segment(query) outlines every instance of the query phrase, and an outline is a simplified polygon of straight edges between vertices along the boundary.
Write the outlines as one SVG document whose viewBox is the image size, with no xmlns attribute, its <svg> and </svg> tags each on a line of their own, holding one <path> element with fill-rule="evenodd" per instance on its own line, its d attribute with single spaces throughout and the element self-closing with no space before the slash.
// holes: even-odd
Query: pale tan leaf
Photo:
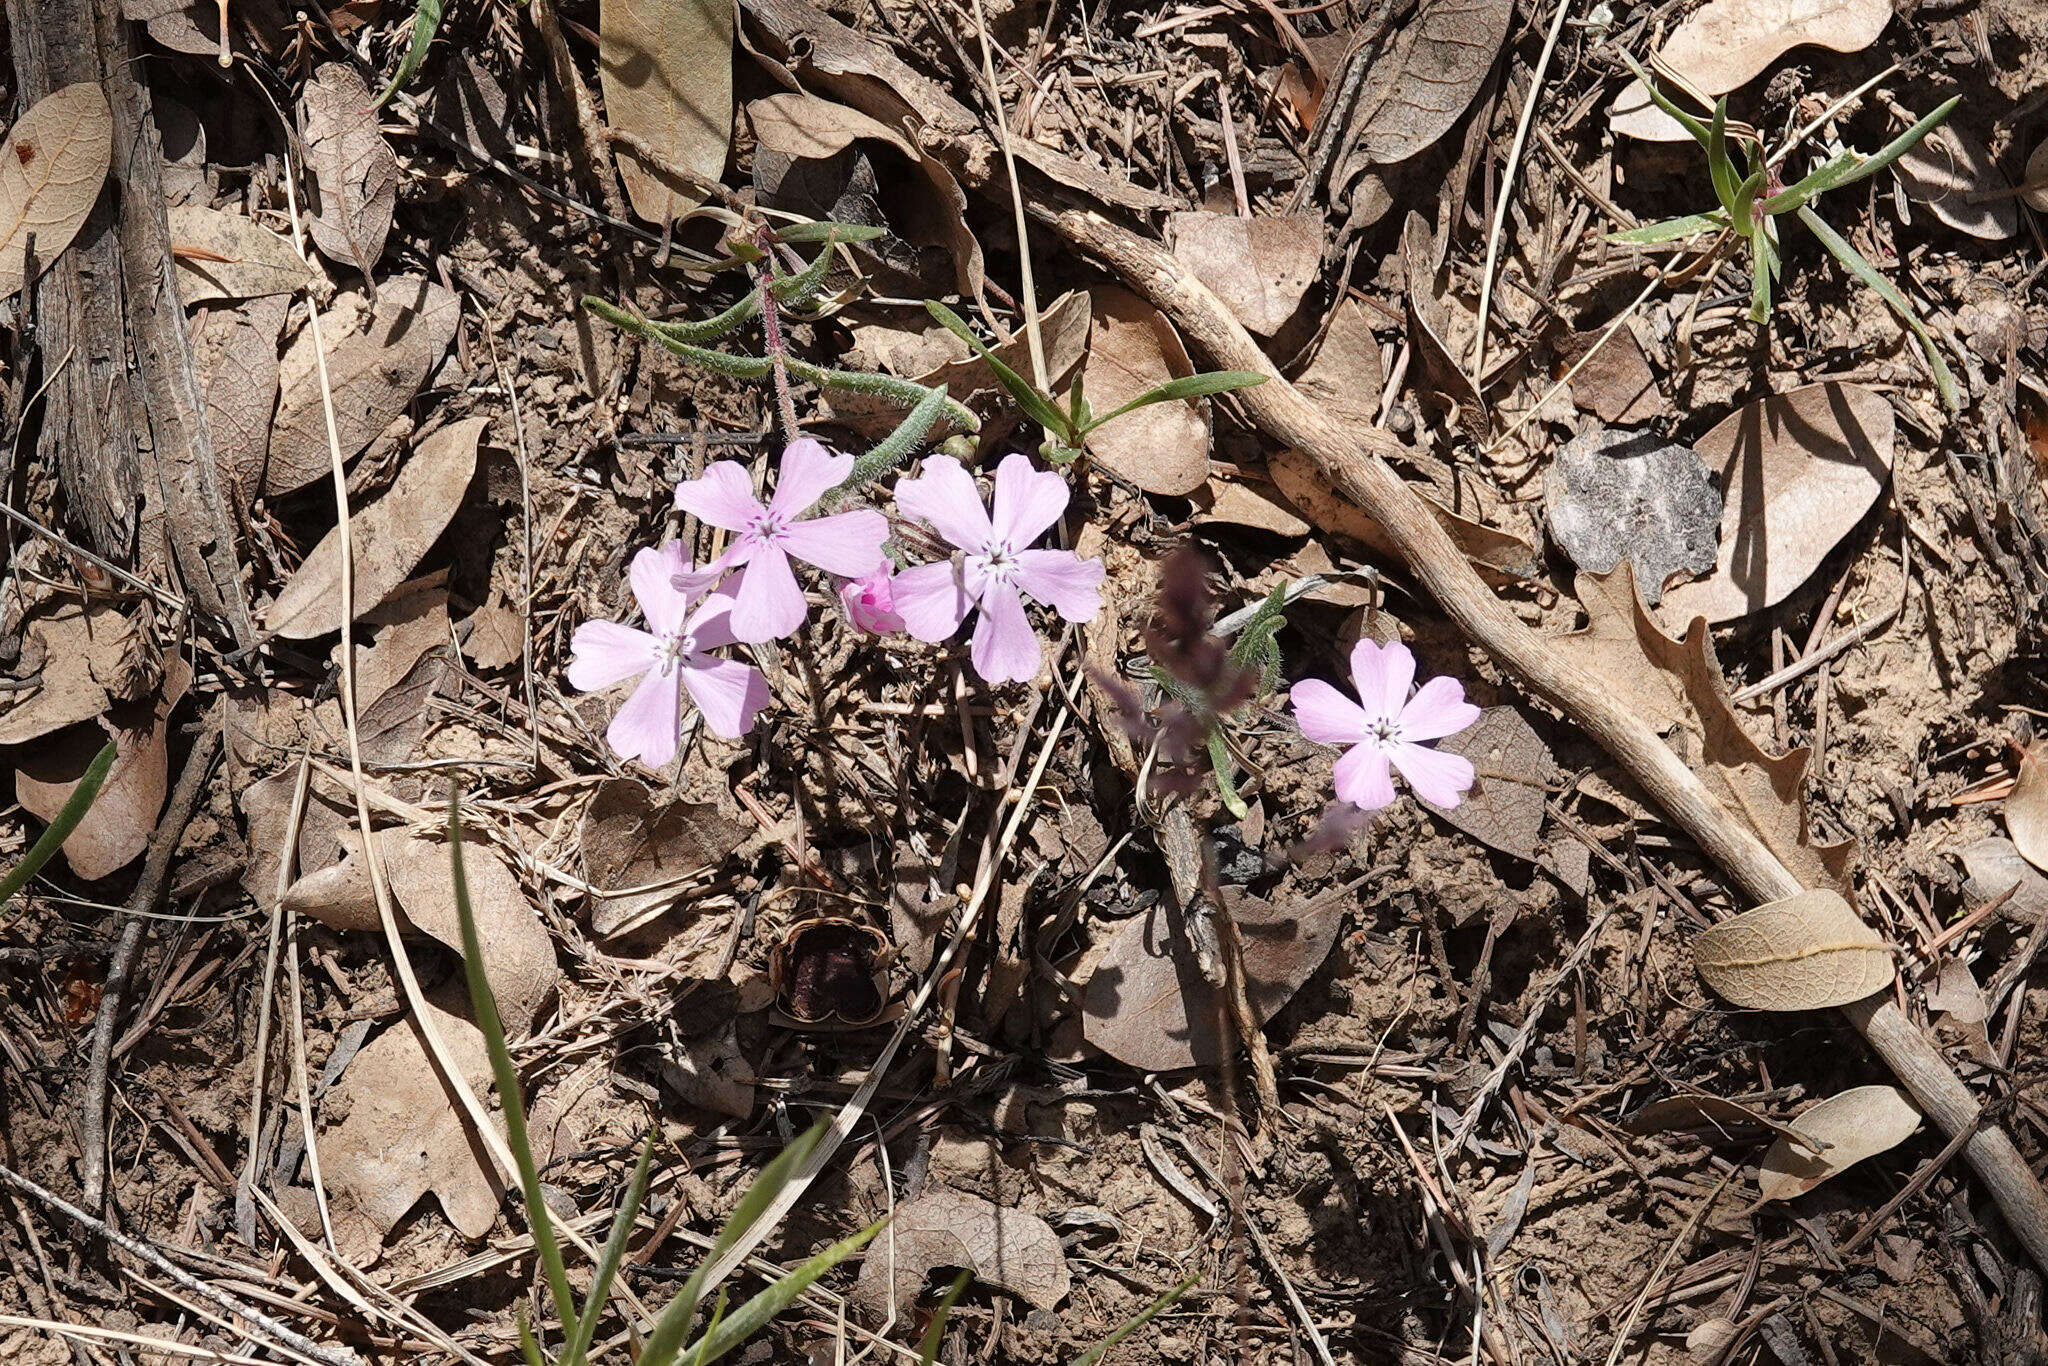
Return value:
<svg viewBox="0 0 2048 1366">
<path fill-rule="evenodd" d="M 371 609 L 408 577 L 453 518 L 474 474 L 478 445 L 488 419 L 474 416 L 439 430 L 409 454 L 389 490 L 351 517 L 354 565 L 354 604 L 358 617 Z M 339 527 L 324 537 L 290 578 L 265 616 L 266 628 L 287 639 L 309 639 L 339 629 L 340 582 L 345 568 Z"/>
<path fill-rule="evenodd" d="M 1484 709 L 1476 723 L 1434 745 L 1439 751 L 1461 755 L 1472 763 L 1478 778 L 1472 791 L 1455 807 L 1443 808 L 1426 801 L 1422 803 L 1449 824 L 1491 848 L 1531 862 L 1535 861 L 1549 783 L 1555 773 L 1555 759 L 1518 708 L 1504 705 Z"/>
<path fill-rule="evenodd" d="M 2048 211 L 2048 139 L 2044 139 L 2031 153 L 2025 166 L 2025 183 L 2028 187 L 2021 196 L 2029 206 L 2041 211 Z"/>
<path fill-rule="evenodd" d="M 1718 469 L 1724 497 L 1717 568 L 1709 578 L 1670 589 L 1660 614 L 1666 622 L 1682 623 L 1701 615 L 1712 623 L 1729 621 L 1777 604 L 1803 584 L 1877 500 L 1889 480 L 1895 440 L 1895 417 L 1885 397 L 1854 384 L 1826 381 L 1757 400 L 1721 421 L 1695 444 L 1709 468 Z"/>
<path fill-rule="evenodd" d="M 1318 529 L 1361 542 L 1382 557 L 1398 557 L 1398 548 L 1382 527 L 1329 485 L 1309 457 L 1293 450 L 1281 450 L 1269 457 L 1268 470 L 1281 494 Z M 1535 568 L 1535 551 L 1523 538 L 1449 511 L 1433 498 L 1424 499 L 1463 553 L 1483 569 L 1506 579 L 1526 578 Z"/>
<path fill-rule="evenodd" d="M 1552 648 L 1595 676 L 1634 713 L 1664 732 L 1695 726 L 1682 683 L 1688 655 L 1684 644 L 1665 635 L 1645 610 L 1628 566 L 1623 564 L 1604 574 L 1582 572 L 1575 577 L 1573 591 L 1589 618 L 1584 629 L 1552 640 Z"/>
<path fill-rule="evenodd" d="M 1759 1194 L 1766 1201 L 1791 1200 L 1857 1163 L 1897 1146 L 1917 1131 L 1922 1117 L 1904 1092 L 1893 1086 L 1874 1085 L 1854 1088 L 1818 1102 L 1801 1113 L 1792 1126 L 1803 1138 L 1827 1145 L 1817 1153 L 1785 1136 L 1780 1136 L 1763 1157 L 1758 1174 Z"/>
<path fill-rule="evenodd" d="M 1065 1298 L 1071 1286 L 1071 1273 L 1057 1233 L 1039 1216 L 995 1205 L 981 1198 L 937 1186 L 897 1207 L 891 1227 L 867 1247 L 851 1299 L 874 1323 L 883 1321 L 893 1306 L 899 1321 L 909 1321 L 915 1299 L 934 1267 L 969 1269 L 979 1280 L 1019 1296 L 1034 1308 L 1050 1312 Z"/>
<path fill-rule="evenodd" d="M 1088 289 L 1092 320 L 1088 351 L 1081 370 L 1085 396 L 1094 413 L 1105 415 L 1158 385 L 1195 373 L 1183 343 L 1162 312 L 1122 286 L 1104 285 Z M 1207 400 L 1198 398 L 1156 404 L 1096 429 L 1085 439 L 1090 453 L 1105 468 L 1152 494 L 1186 496 L 1208 479 L 1211 436 Z"/>
<path fill-rule="evenodd" d="M 1374 425 L 1384 383 L 1379 341 L 1373 332 L 1373 313 L 1364 302 L 1347 294 L 1332 306 L 1322 336 L 1316 341 L 1307 360 L 1292 382 L 1299 391 L 1335 420 L 1359 427 Z"/>
<path fill-rule="evenodd" d="M 1980 839 L 1959 852 L 1965 876 L 1963 891 L 1969 905 L 1975 907 L 2003 897 L 2000 914 L 2008 920 L 2032 925 L 2048 918 L 2048 878 L 2025 858 L 2010 840 L 1994 836 Z"/>
<path fill-rule="evenodd" d="M 1732 91 L 1762 72 L 1783 53 L 1800 46 L 1814 45 L 1840 52 L 1858 52 L 1875 41 L 1893 15 L 1890 0 L 1711 0 L 1676 27 L 1657 54 L 1657 61 L 1709 98 Z"/>
<path fill-rule="evenodd" d="M 1980 239 L 2001 240 L 2016 235 L 2019 230 L 2018 206 L 2007 192 L 2009 188 L 1987 148 L 1972 135 L 1951 123 L 1934 130 L 1895 162 L 1895 173 L 1909 198 L 1926 205 L 1940 221 Z"/>
<path fill-rule="evenodd" d="M 370 91 L 353 67 L 338 62 L 322 65 L 305 87 L 305 162 L 314 182 L 308 230 L 316 247 L 332 261 L 359 269 L 367 277 L 381 256 L 394 216 L 399 172 L 397 160 L 382 133 Z"/>
<path fill-rule="evenodd" d="M 343 460 L 351 460 L 403 413 L 450 346 L 461 318 L 457 295 L 421 277 L 395 277 L 381 283 L 374 310 L 351 312 L 352 296 L 343 296 L 322 318 L 328 372 Z M 266 459 L 240 471 L 239 486 L 250 495 L 278 496 L 330 475 L 331 460 L 312 328 L 302 330 L 281 361 L 279 405 Z"/>
<path fill-rule="evenodd" d="M 703 203 L 703 184 L 717 181 L 724 172 L 733 124 L 732 54 L 736 6 L 729 0 L 603 0 L 600 9 L 600 75 L 608 127 L 634 136 L 658 153 L 663 166 L 622 145 L 616 148 L 616 159 L 634 214 L 652 223 L 669 223 Z"/>
<path fill-rule="evenodd" d="M 1580 408 L 1589 409 L 1606 422 L 1619 425 L 1641 424 L 1669 414 L 1671 410 L 1658 387 L 1655 375 L 1633 330 L 1623 325 L 1602 343 L 1599 332 L 1579 333 L 1561 347 L 1561 359 L 1577 370 L 1570 383 L 1573 400 Z"/>
<path fill-rule="evenodd" d="M 1242 526 L 1286 537 L 1299 537 L 1311 529 L 1308 520 L 1271 484 L 1260 481 L 1211 477 L 1206 488 L 1195 493 L 1200 522 Z"/>
<path fill-rule="evenodd" d="M 1776 1011 L 1808 1010 L 1849 1004 L 1890 986 L 1894 975 L 1892 955 L 1881 936 L 1863 921 L 1847 900 L 1836 892 L 1815 889 L 1802 892 L 1709 927 L 1693 939 L 1694 956 L 1702 980 L 1713 992 L 1740 1008 Z"/>
<path fill-rule="evenodd" d="M 467 633 L 463 641 L 463 652 L 473 665 L 486 670 L 500 669 L 521 661 L 525 652 L 524 642 L 527 626 L 521 613 L 508 604 L 494 600 L 479 608 L 466 621 Z"/>
<path fill-rule="evenodd" d="M 194 309 L 189 328 L 195 376 L 199 384 L 216 468 L 238 506 L 246 507 L 254 500 L 255 490 L 243 480 L 262 469 L 271 441 L 272 418 L 277 408 L 281 362 L 279 346 L 291 301 L 274 294 L 231 304 L 199 305 Z"/>
<path fill-rule="evenodd" d="M 1320 214 L 1263 215 L 1250 217 L 1195 211 L 1172 214 L 1167 221 L 1173 252 L 1251 332 L 1271 338 L 1294 315 L 1320 267 L 1323 243 L 1323 223 Z"/>
<path fill-rule="evenodd" d="M 1617 134 L 1645 141 L 1669 143 L 1692 142 L 1692 136 L 1686 127 L 1656 104 L 1642 79 L 1634 79 L 1627 84 L 1608 107 L 1608 125 Z"/>
<path fill-rule="evenodd" d="M 2022 756 L 2014 789 L 2006 799 L 2003 808 L 2005 821 L 2014 846 L 2025 859 L 2039 869 L 2048 871 L 2048 764 L 2042 757 L 2045 746 L 2038 745 L 2028 749 Z"/>
<path fill-rule="evenodd" d="M 446 586 L 436 585 L 409 590 L 401 587 L 380 605 L 360 615 L 359 623 L 378 627 L 373 642 L 366 639 L 368 631 L 356 631 L 356 697 L 359 708 L 370 708 L 405 677 L 425 653 L 448 644 L 451 633 Z M 338 670 L 341 652 L 338 641 L 329 657 Z"/>
<path fill-rule="evenodd" d="M 193 205 L 177 205 L 167 209 L 168 222 L 180 298 L 187 306 L 213 299 L 239 299 L 297 292 L 320 278 L 284 237 L 241 215 Z"/>
<path fill-rule="evenodd" d="M 69 245 L 97 200 L 109 169 L 112 147 L 112 113 L 104 94 L 97 83 L 81 82 L 54 91 L 31 107 L 10 131 L 0 150 L 0 299 L 22 288 L 29 240 L 33 235 L 37 270 L 42 271 Z"/>
<path fill-rule="evenodd" d="M 85 605 L 62 600 L 28 618 L 19 629 L 28 641 L 23 654 L 38 660 L 36 686 L 0 691 L 0 745 L 20 744 L 101 715 L 110 700 L 100 680 L 113 678 L 131 631 L 120 610 L 102 601 Z"/>
<path fill-rule="evenodd" d="M 1356 150 L 1372 163 L 1383 166 L 1403 161 L 1435 143 L 1463 115 L 1497 57 L 1513 13 L 1512 0 L 1425 0 L 1415 15 L 1394 26 L 1388 50 L 1371 62 L 1349 128 Z"/>
</svg>

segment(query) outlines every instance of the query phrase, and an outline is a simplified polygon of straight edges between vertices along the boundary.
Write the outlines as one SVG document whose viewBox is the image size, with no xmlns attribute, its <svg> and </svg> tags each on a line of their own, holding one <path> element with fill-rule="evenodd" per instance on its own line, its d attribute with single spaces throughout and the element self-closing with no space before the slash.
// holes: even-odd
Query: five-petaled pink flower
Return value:
<svg viewBox="0 0 2048 1366">
<path fill-rule="evenodd" d="M 775 492 L 765 506 L 755 497 L 747 470 L 735 461 L 710 464 L 701 478 L 679 484 L 674 505 L 711 525 L 738 533 L 732 546 L 712 567 L 739 569 L 731 612 L 732 632 L 740 642 L 759 643 L 791 635 L 803 622 L 808 607 L 788 561 L 792 556 L 839 576 L 859 578 L 883 566 L 888 523 L 880 511 L 861 509 L 804 520 L 801 515 L 848 476 L 855 460 L 851 454 L 832 454 L 814 439 L 800 438 L 784 450 Z"/>
<path fill-rule="evenodd" d="M 1364 639 L 1352 649 L 1351 667 L 1359 703 L 1322 680 L 1307 679 L 1293 686 L 1289 697 L 1302 733 L 1315 742 L 1349 747 L 1334 765 L 1334 785 L 1338 798 L 1367 811 L 1382 808 L 1396 800 L 1389 767 L 1397 768 L 1419 797 L 1441 808 L 1456 807 L 1475 781 L 1473 765 L 1462 756 L 1425 748 L 1421 742 L 1444 738 L 1470 727 L 1482 713 L 1465 699 L 1460 681 L 1446 676 L 1431 678 L 1410 698 L 1416 663 L 1409 649 L 1398 643 L 1382 646 Z"/>
<path fill-rule="evenodd" d="M 887 564 L 862 578 L 845 581 L 839 591 L 841 601 L 853 625 L 863 633 L 882 635 L 900 633 L 905 629 L 903 620 L 894 609 L 893 575 Z"/>
<path fill-rule="evenodd" d="M 704 596 L 713 576 L 688 567 L 677 542 L 660 549 L 641 549 L 628 572 L 632 591 L 650 629 L 643 630 L 608 621 L 587 621 L 575 631 L 567 680 L 582 692 L 603 690 L 639 674 L 642 680 L 617 712 L 606 734 L 617 753 L 657 767 L 674 758 L 679 740 L 681 691 L 686 689 L 711 731 L 724 738 L 743 736 L 770 695 L 763 675 L 751 665 L 715 657 L 708 652 L 733 643 L 732 599 L 722 594 Z"/>
<path fill-rule="evenodd" d="M 893 606 L 911 636 L 927 642 L 945 641 L 957 632 L 971 609 L 980 608 L 969 654 L 975 669 L 987 682 L 1030 681 L 1040 668 L 1041 646 L 1024 609 L 1023 596 L 1047 604 L 1069 622 L 1086 622 L 1098 614 L 1104 568 L 1099 560 L 1082 560 L 1071 551 L 1027 548 L 1057 522 L 1068 503 L 1070 488 L 1058 473 L 1034 471 L 1029 457 L 1016 452 L 1003 459 L 994 478 L 993 517 L 984 508 L 972 476 L 952 456 L 927 457 L 920 477 L 899 482 L 895 492 L 899 512 L 928 524 L 964 554 L 901 571 L 893 579 Z"/>
</svg>

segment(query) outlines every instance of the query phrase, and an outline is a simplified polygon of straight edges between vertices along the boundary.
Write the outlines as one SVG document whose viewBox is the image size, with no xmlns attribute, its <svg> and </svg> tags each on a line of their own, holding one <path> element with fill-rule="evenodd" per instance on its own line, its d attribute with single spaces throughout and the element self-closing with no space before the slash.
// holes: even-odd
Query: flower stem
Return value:
<svg viewBox="0 0 2048 1366">
<path fill-rule="evenodd" d="M 771 287 L 777 277 L 773 241 L 764 227 L 757 242 L 763 252 L 763 260 L 757 272 L 757 288 L 761 305 L 765 352 L 771 363 L 778 408 L 785 443 L 793 442 L 799 435 L 788 373 L 788 344 L 782 328 L 778 302 Z"/>
</svg>

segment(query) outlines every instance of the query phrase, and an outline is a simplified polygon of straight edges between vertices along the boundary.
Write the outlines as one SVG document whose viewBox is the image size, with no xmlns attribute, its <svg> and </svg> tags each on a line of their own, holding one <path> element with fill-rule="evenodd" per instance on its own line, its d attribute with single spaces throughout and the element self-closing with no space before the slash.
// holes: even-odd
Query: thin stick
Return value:
<svg viewBox="0 0 2048 1366">
<path fill-rule="evenodd" d="M 1040 393 L 1048 392 L 1050 383 L 1041 336 L 1035 287 L 1033 259 L 1028 236 L 1028 218 L 1017 174 L 1011 139 L 994 65 L 990 38 L 982 0 L 973 0 L 985 78 L 1014 211 L 1019 247 L 1021 299 L 1024 309 L 1024 322 L 1033 380 Z"/>
</svg>

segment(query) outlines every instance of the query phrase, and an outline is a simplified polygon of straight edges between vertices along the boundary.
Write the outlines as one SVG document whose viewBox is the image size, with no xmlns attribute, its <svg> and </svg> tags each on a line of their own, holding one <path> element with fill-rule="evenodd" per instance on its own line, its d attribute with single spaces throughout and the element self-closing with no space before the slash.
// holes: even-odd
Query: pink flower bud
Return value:
<svg viewBox="0 0 2048 1366">
<path fill-rule="evenodd" d="M 893 579 L 890 571 L 886 566 L 860 578 L 847 580 L 839 588 L 841 600 L 853 624 L 862 632 L 879 635 L 900 633 L 905 629 L 903 620 L 894 610 Z"/>
</svg>

